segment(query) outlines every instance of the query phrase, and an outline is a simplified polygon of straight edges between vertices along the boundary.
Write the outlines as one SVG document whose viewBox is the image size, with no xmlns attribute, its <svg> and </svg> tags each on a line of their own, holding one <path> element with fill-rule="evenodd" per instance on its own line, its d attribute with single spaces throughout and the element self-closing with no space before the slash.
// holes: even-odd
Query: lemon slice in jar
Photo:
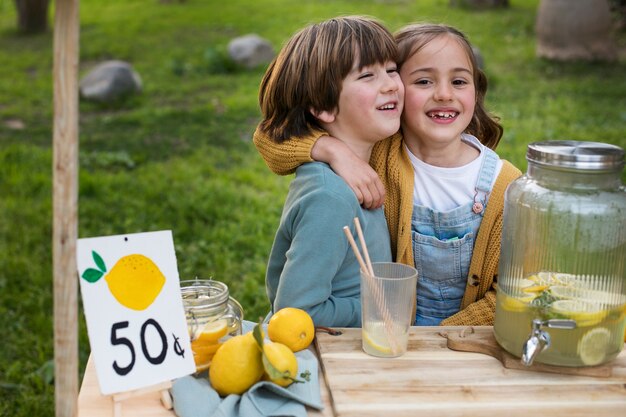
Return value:
<svg viewBox="0 0 626 417">
<path fill-rule="evenodd" d="M 584 335 L 579 342 L 577 348 L 577 352 L 580 357 L 582 362 L 586 365 L 591 366 L 600 364 L 604 360 L 611 337 L 610 331 L 604 327 L 599 327 L 590 330 L 586 333 Z"/>
<path fill-rule="evenodd" d="M 559 285 L 554 285 L 549 288 L 550 294 L 558 299 L 571 299 L 582 298 L 583 292 L 579 289 L 575 287 Z"/>
<path fill-rule="evenodd" d="M 220 319 L 218 320 L 209 322 L 202 328 L 200 332 L 197 332 L 193 343 L 201 345 L 208 343 L 215 343 L 221 338 L 226 335 L 227 331 L 227 321 L 224 319 Z"/>
<path fill-rule="evenodd" d="M 555 301 L 551 305 L 552 311 L 569 319 L 575 320 L 578 327 L 586 327 L 598 324 L 601 321 L 605 318 L 607 311 L 602 309 L 600 305 L 577 299 L 564 299 Z"/>
<path fill-rule="evenodd" d="M 517 294 L 513 296 L 507 294 L 503 294 L 502 301 L 501 305 L 503 309 L 512 312 L 524 312 L 530 308 L 530 304 L 538 295 L 534 293 L 524 293 L 522 294 Z"/>
</svg>

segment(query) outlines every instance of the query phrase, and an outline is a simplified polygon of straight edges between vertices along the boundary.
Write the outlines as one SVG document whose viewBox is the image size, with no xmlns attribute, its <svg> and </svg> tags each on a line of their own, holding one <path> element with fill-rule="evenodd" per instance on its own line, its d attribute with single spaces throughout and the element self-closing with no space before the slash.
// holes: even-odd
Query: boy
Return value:
<svg viewBox="0 0 626 417">
<path fill-rule="evenodd" d="M 375 143 L 399 130 L 404 94 L 404 88 L 397 71 L 396 60 L 397 46 L 390 32 L 374 19 L 357 16 L 335 18 L 306 27 L 293 36 L 270 65 L 260 85 L 259 100 L 263 118 L 259 129 L 279 142 L 295 136 L 305 136 L 315 129 L 322 129 L 341 141 L 366 163 Z M 310 314 L 316 326 L 341 327 L 360 327 L 361 319 L 359 264 L 343 232 L 343 227 L 348 225 L 354 234 L 353 218 L 358 217 L 361 223 L 372 262 L 392 261 L 388 229 L 382 209 L 363 210 L 354 194 L 347 184 L 324 163 L 312 162 L 299 167 L 289 189 L 267 267 L 266 288 L 273 312 L 285 307 L 299 307 Z"/>
</svg>

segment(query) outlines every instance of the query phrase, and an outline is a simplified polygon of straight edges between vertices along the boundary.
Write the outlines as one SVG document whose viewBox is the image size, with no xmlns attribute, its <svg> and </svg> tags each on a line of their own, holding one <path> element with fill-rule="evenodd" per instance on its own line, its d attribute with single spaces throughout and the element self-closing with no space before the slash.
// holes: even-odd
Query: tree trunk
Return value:
<svg viewBox="0 0 626 417">
<path fill-rule="evenodd" d="M 23 33 L 34 33 L 45 32 L 48 28 L 48 10 L 49 0 L 15 0 L 18 17 L 18 30 Z"/>
<path fill-rule="evenodd" d="M 538 57 L 564 61 L 579 60 L 600 60 L 611 61 L 617 58 L 615 41 L 613 37 L 612 28 L 613 24 L 608 0 L 541 0 L 537 13 L 536 26 L 537 45 L 536 52 Z"/>
</svg>

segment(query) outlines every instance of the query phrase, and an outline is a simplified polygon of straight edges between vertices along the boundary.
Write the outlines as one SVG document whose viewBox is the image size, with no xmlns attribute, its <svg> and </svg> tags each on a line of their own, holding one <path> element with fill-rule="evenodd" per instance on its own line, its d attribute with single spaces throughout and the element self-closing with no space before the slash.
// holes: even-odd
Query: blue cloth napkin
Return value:
<svg viewBox="0 0 626 417">
<path fill-rule="evenodd" d="M 173 400 L 173 405 L 176 415 L 180 417 L 267 417 L 284 416 L 307 417 L 306 405 L 318 409 L 323 409 L 320 393 L 317 358 L 310 350 L 306 349 L 296 353 L 298 364 L 298 375 L 308 370 L 310 374 L 310 380 L 303 383 L 294 383 L 285 388 L 268 381 L 261 381 L 254 385 L 242 395 L 230 395 L 222 399 L 212 387 L 205 372 L 196 377 L 191 375 L 175 380 L 170 390 Z M 244 334 L 246 329 L 250 327 L 250 322 L 244 324 Z"/>
</svg>

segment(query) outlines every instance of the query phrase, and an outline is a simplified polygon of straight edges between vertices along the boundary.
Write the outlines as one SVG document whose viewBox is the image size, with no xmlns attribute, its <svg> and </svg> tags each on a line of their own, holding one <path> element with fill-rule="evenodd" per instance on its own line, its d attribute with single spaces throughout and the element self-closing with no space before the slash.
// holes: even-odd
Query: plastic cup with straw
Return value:
<svg viewBox="0 0 626 417">
<path fill-rule="evenodd" d="M 390 262 L 372 263 L 371 262 L 359 220 L 355 217 L 354 222 L 363 253 L 362 257 L 348 226 L 344 226 L 344 231 L 359 263 L 361 268 L 362 330 L 364 351 L 374 356 L 387 357 L 394 357 L 402 355 L 407 350 L 408 332 L 411 322 L 410 318 L 417 277 L 417 271 L 413 268 L 402 264 Z"/>
</svg>

